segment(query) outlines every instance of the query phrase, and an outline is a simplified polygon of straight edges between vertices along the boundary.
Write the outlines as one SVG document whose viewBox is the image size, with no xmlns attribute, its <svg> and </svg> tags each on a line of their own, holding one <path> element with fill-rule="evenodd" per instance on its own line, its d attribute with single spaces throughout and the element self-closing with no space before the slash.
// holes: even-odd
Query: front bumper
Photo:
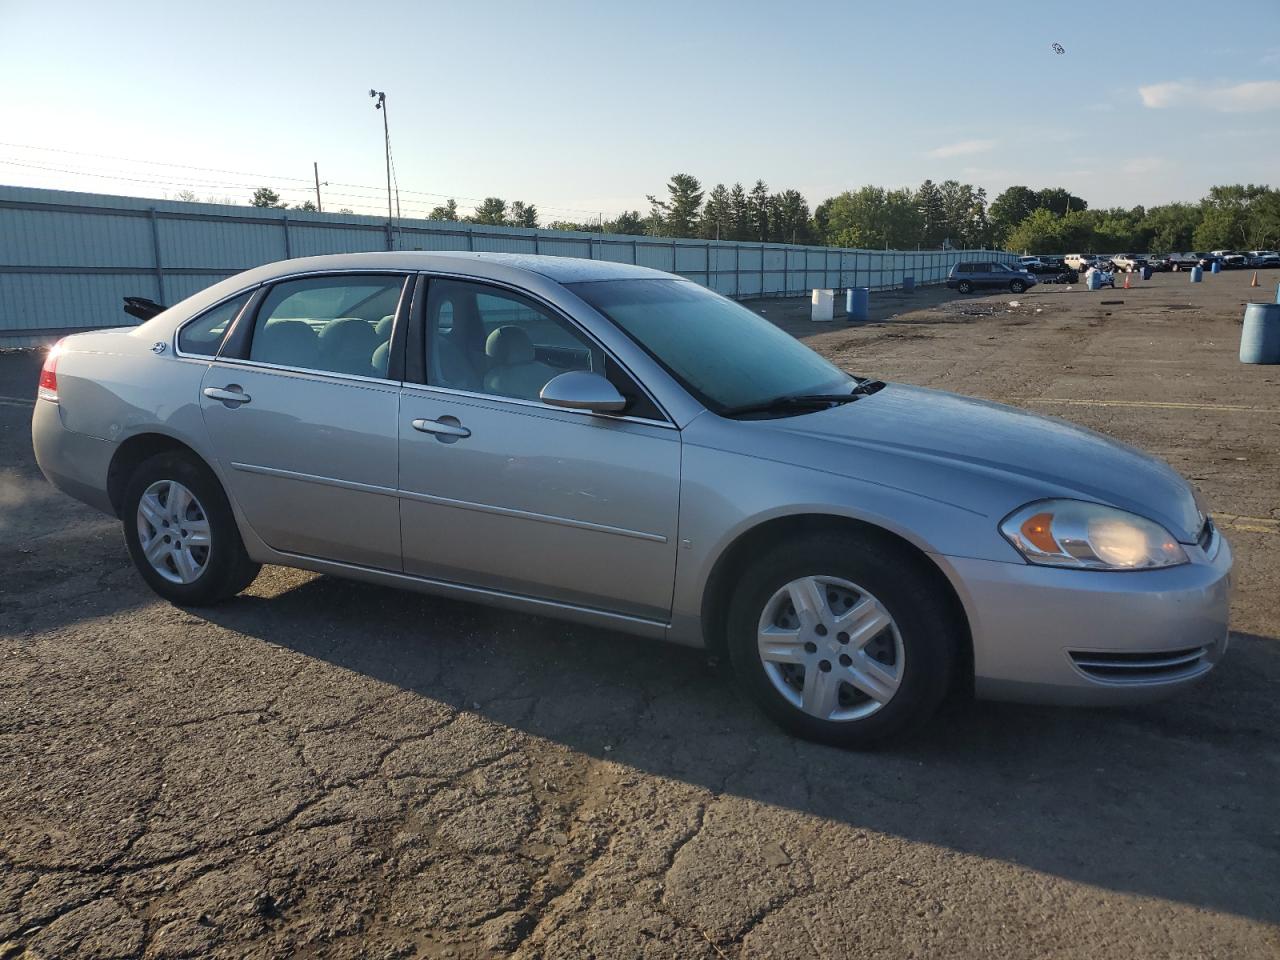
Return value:
<svg viewBox="0 0 1280 960">
<path fill-rule="evenodd" d="M 1217 664 L 1227 647 L 1232 553 L 1226 540 L 1217 531 L 1207 549 L 1185 544 L 1191 563 L 1162 570 L 1119 572 L 1073 570 L 951 557 L 936 557 L 956 587 L 968 614 L 973 640 L 976 696 L 991 699 L 1078 705 L 1139 703 L 1162 698 L 1202 678 Z"/>
<path fill-rule="evenodd" d="M 117 445 L 111 442 L 67 429 L 62 422 L 60 405 L 56 402 L 38 398 L 33 412 L 32 441 L 37 463 L 45 477 L 59 490 L 106 513 L 115 515 L 108 493 L 107 480 L 109 467 Z"/>
</svg>

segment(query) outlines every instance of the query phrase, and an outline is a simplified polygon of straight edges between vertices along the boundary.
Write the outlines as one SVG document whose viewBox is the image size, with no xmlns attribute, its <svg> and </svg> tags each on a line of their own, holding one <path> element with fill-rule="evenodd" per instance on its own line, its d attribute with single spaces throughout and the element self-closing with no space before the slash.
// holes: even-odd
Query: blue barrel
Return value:
<svg viewBox="0 0 1280 960">
<path fill-rule="evenodd" d="M 1278 284 L 1276 294 L 1276 302 L 1280 304 L 1280 284 Z"/>
<path fill-rule="evenodd" d="M 1203 270 L 1201 266 L 1197 265 L 1191 268 L 1190 273 L 1190 283 L 1198 283 L 1202 282 Z"/>
<path fill-rule="evenodd" d="M 1086 283 L 1087 289 L 1096 291 L 1100 289 L 1102 285 L 1102 280 L 1100 272 L 1087 273 Z"/>
<path fill-rule="evenodd" d="M 915 287 L 915 283 L 914 276 L 904 276 L 903 279 L 902 289 L 905 294 L 910 294 L 914 293 Z"/>
<path fill-rule="evenodd" d="M 853 287 L 848 289 L 846 301 L 846 310 L 849 322 L 866 322 L 869 318 L 869 287 Z"/>
<path fill-rule="evenodd" d="M 1269 303 L 1251 302 L 1246 305 L 1240 348 L 1240 359 L 1241 363 L 1260 364 L 1280 364 L 1280 303 Z"/>
<path fill-rule="evenodd" d="M 1150 265 L 1144 265 L 1141 269 L 1141 276 L 1143 280 L 1150 280 L 1152 276 L 1153 271 Z"/>
<path fill-rule="evenodd" d="M 1216 274 L 1221 272 L 1221 262 L 1215 259 L 1211 265 L 1211 273 Z"/>
</svg>

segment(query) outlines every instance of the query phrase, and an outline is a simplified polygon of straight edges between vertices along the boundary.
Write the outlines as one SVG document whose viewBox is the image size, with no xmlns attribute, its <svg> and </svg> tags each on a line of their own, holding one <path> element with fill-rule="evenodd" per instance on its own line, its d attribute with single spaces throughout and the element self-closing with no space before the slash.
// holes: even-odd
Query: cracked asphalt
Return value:
<svg viewBox="0 0 1280 960">
<path fill-rule="evenodd" d="M 30 354 L 0 355 L 0 960 L 46 958 L 809 957 L 1275 957 L 1280 955 L 1280 593 L 1280 368 L 1237 364 L 1240 318 L 1249 275 L 1222 274 L 1193 289 L 1182 275 L 1160 275 L 1139 290 L 1100 293 L 1040 287 L 1020 297 L 884 299 L 892 319 L 862 327 L 806 324 L 807 303 L 754 304 L 850 370 L 1012 402 L 1101 429 L 1162 456 L 1200 485 L 1238 554 L 1232 645 L 1218 671 L 1187 695 L 1153 706 L 1105 711 L 959 703 L 899 748 L 851 753 L 791 740 L 774 729 L 700 653 L 595 630 L 272 567 L 241 598 L 217 608 L 189 612 L 157 602 L 130 568 L 118 524 L 56 493 L 39 477 L 29 445 L 29 421 L 39 359 Z"/>
</svg>

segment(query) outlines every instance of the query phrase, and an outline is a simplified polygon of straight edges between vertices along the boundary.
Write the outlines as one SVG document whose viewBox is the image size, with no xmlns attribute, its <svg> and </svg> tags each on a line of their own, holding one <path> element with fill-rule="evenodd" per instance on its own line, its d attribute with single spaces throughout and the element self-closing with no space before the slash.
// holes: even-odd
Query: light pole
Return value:
<svg viewBox="0 0 1280 960">
<path fill-rule="evenodd" d="M 384 122 L 384 143 L 386 167 L 389 230 L 393 219 L 392 210 L 392 190 L 389 130 L 387 116 L 385 92 L 370 89 L 369 95 L 376 100 L 375 109 L 381 110 Z"/>
</svg>

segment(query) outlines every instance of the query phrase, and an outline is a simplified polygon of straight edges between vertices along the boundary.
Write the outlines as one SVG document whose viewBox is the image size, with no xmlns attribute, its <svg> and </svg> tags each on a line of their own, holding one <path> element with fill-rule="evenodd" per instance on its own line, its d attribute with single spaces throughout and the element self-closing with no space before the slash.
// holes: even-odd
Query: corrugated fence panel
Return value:
<svg viewBox="0 0 1280 960">
<path fill-rule="evenodd" d="M 394 249 L 494 251 L 580 257 L 636 264 L 676 273 L 735 298 L 808 293 L 809 288 L 897 288 L 908 275 L 919 285 L 941 282 L 958 259 L 1013 260 L 1012 253 L 988 251 L 872 251 L 778 244 L 603 235 L 423 220 L 397 221 L 391 233 L 385 220 L 374 217 L 194 203 L 0 186 L 0 340 L 9 345 L 27 342 L 42 331 L 127 324 L 132 321 L 119 310 L 123 295 L 142 295 L 171 304 L 237 271 L 289 257 Z"/>
</svg>

